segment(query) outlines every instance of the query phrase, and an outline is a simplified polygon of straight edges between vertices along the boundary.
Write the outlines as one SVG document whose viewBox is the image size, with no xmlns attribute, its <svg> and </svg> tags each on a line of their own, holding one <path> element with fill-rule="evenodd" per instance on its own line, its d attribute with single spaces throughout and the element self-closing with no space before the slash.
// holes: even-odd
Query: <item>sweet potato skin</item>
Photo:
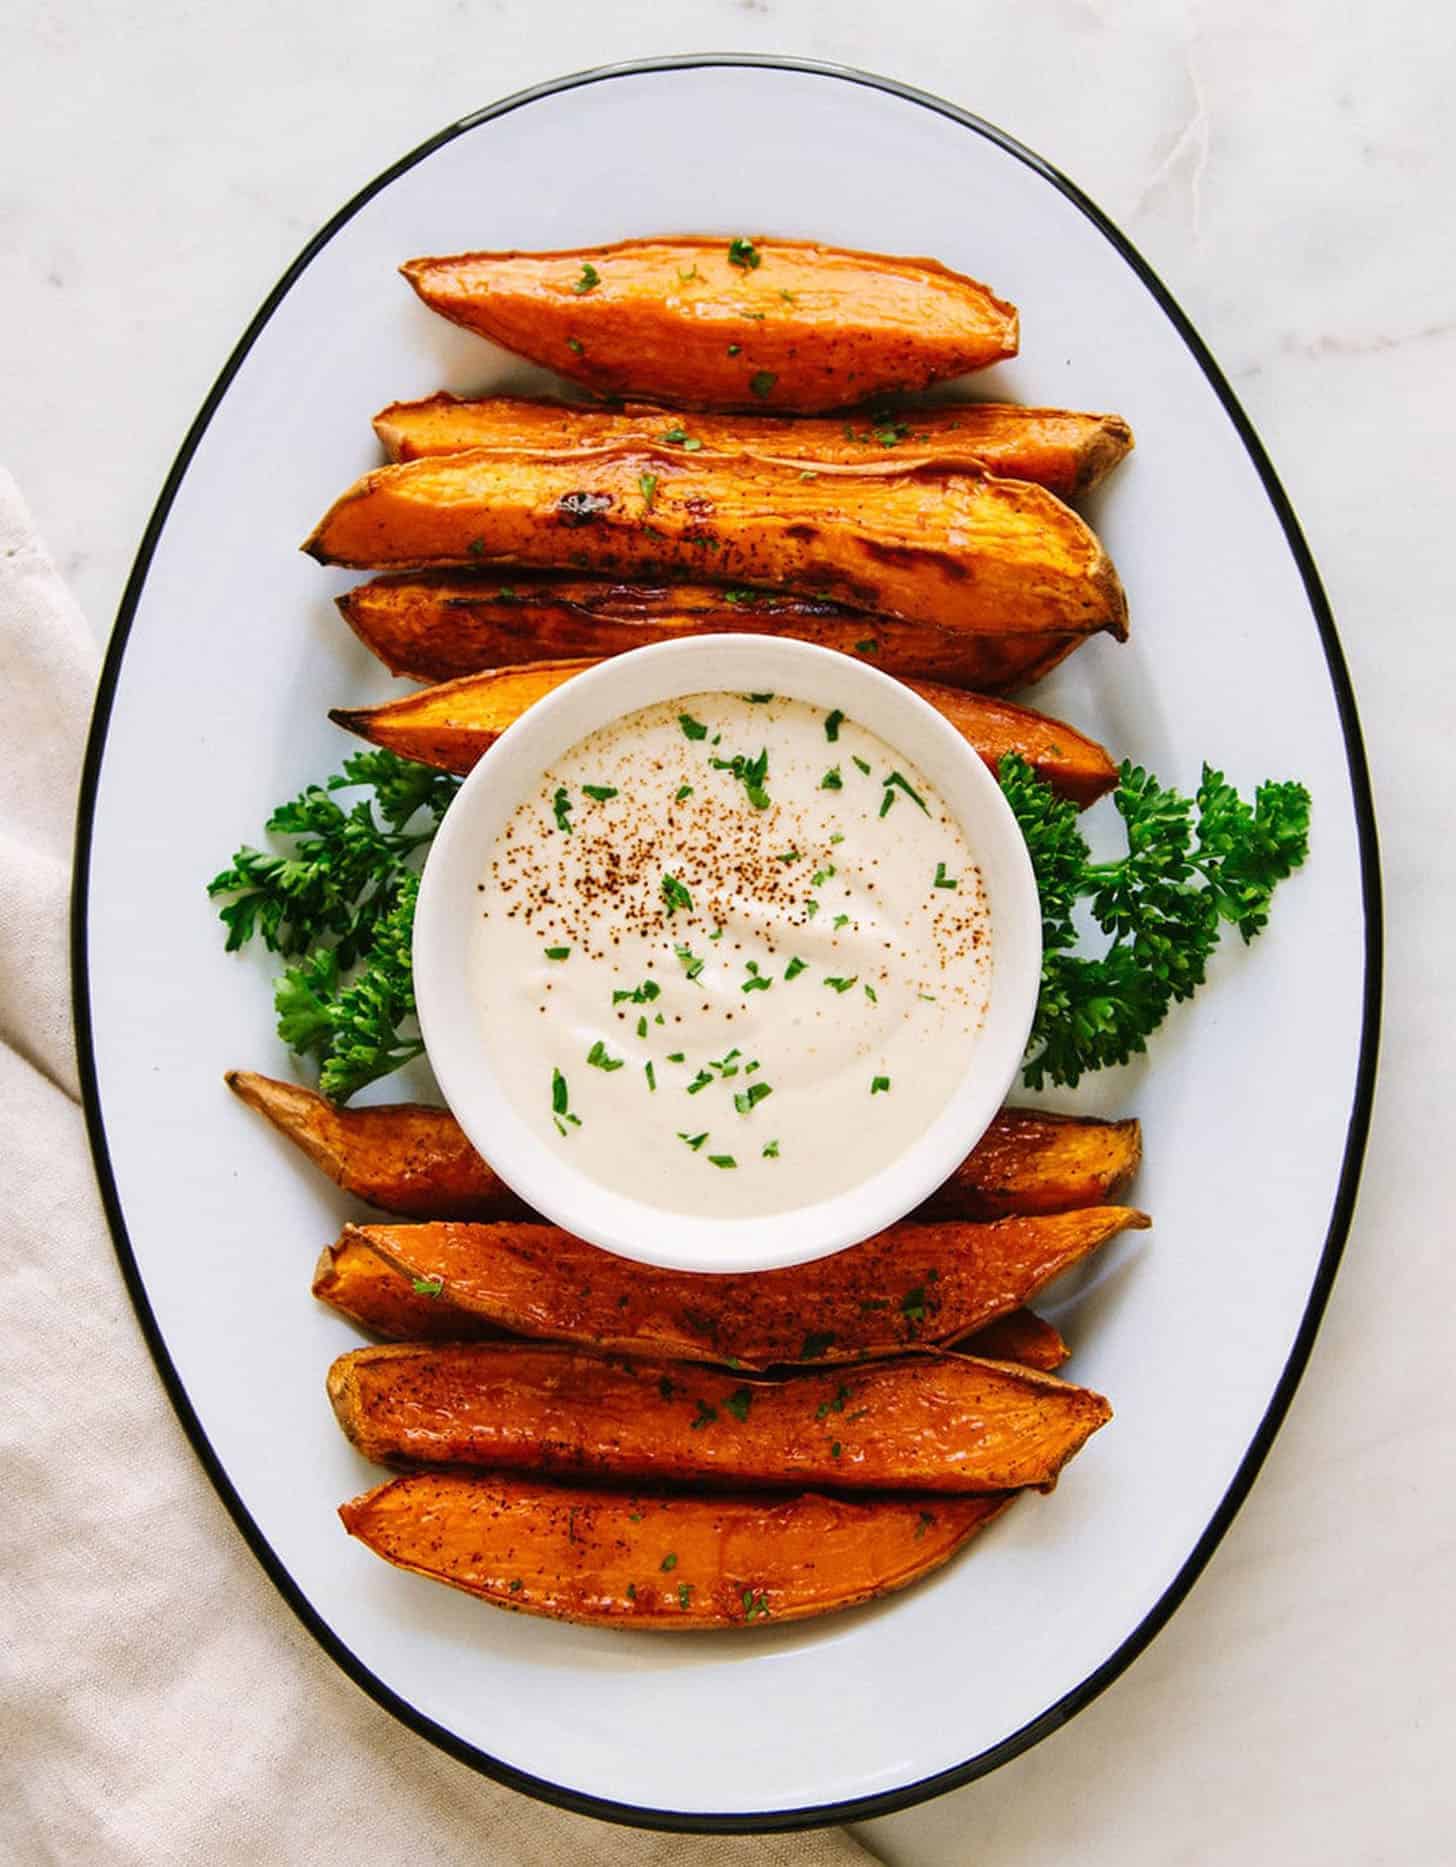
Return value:
<svg viewBox="0 0 1456 1867">
<path fill-rule="evenodd" d="M 513 1610 L 581 1623 L 659 1631 L 764 1627 L 844 1609 L 916 1581 L 944 1562 L 1012 1501 L 1007 1495 L 857 1500 L 819 1496 L 654 1495 L 551 1485 L 514 1476 L 424 1472 L 394 1479 L 339 1507 L 344 1528 L 387 1562 Z"/>
<path fill-rule="evenodd" d="M 1086 523 L 1044 488 L 980 473 L 941 475 L 895 464 L 804 471 L 780 462 L 638 446 L 571 455 L 476 450 L 374 469 L 332 505 L 303 547 L 320 562 L 364 569 L 490 568 L 508 565 L 622 578 L 719 579 L 792 591 L 903 619 L 998 634 L 1126 633 L 1126 601 L 1112 564 Z"/>
<path fill-rule="evenodd" d="M 825 418 L 698 414 L 690 422 L 691 435 L 711 452 L 746 452 L 807 465 L 857 465 L 889 455 L 947 472 L 978 468 L 1043 486 L 1064 498 L 1086 491 L 1114 468 L 1132 447 L 1131 429 L 1120 416 L 988 402 L 964 402 L 915 409 Z M 677 412 L 646 404 L 601 408 L 504 394 L 469 400 L 442 392 L 421 400 L 391 404 L 374 417 L 373 426 L 390 459 L 397 462 L 475 448 L 578 452 L 618 443 L 650 444 L 682 423 Z"/>
<path fill-rule="evenodd" d="M 364 1244 L 346 1234 L 323 1250 L 315 1268 L 311 1293 L 371 1335 L 397 1342 L 435 1342 L 503 1339 L 504 1332 L 483 1315 L 456 1307 L 441 1284 L 406 1277 Z M 1065 1363 L 1070 1351 L 1057 1329 L 1030 1310 L 1016 1309 L 961 1341 L 958 1352 L 1052 1372 Z"/>
<path fill-rule="evenodd" d="M 331 709 L 329 718 L 340 726 L 405 757 L 459 774 L 469 771 L 500 734 L 534 702 L 599 662 L 577 659 L 494 670 L 438 685 L 370 709 Z M 1118 770 L 1105 749 L 1067 724 L 1005 700 L 917 680 L 904 682 L 943 715 L 971 744 L 993 773 L 1007 754 L 1019 754 L 1053 788 L 1083 807 L 1114 787 Z"/>
<path fill-rule="evenodd" d="M 673 1362 L 606 1357 L 557 1346 L 482 1343 L 376 1345 L 339 1356 L 328 1373 L 328 1392 L 339 1424 L 361 1455 L 379 1463 L 457 1464 L 591 1480 L 782 1489 L 816 1488 L 992 1492 L 1053 1485 L 1062 1467 L 1111 1415 L 1101 1395 L 1023 1367 L 962 1356 L 918 1357 L 765 1381 Z"/>
<path fill-rule="evenodd" d="M 773 633 L 864 658 L 891 674 L 912 675 L 989 694 L 1009 691 L 1038 681 L 1086 639 L 1082 634 L 992 634 L 873 615 L 809 597 L 704 584 L 625 584 L 530 573 L 469 576 L 463 573 L 423 572 L 368 580 L 335 599 L 338 609 L 358 637 L 395 675 L 438 683 L 494 668 L 542 660 L 608 656 L 652 643 L 711 633 Z"/>
<path fill-rule="evenodd" d="M 385 1104 L 367 1108 L 338 1108 L 313 1090 L 253 1072 L 233 1070 L 224 1079 L 239 1098 L 263 1115 L 345 1191 L 387 1212 L 406 1217 L 489 1220 L 526 1216 L 530 1213 L 476 1151 L 447 1107 L 418 1104 Z M 966 1160 L 922 1210 L 922 1215 L 951 1219 L 993 1218 L 1016 1213 L 1045 1213 L 1094 1205 L 1120 1191 L 1136 1169 L 1141 1152 L 1140 1124 L 1134 1119 L 1113 1122 L 1009 1106 L 1000 1110 Z"/>
<path fill-rule="evenodd" d="M 400 270 L 429 308 L 603 396 L 638 395 L 690 406 L 813 412 L 973 372 L 1017 353 L 1017 311 L 978 282 L 929 259 L 871 255 L 809 243 L 762 239 L 755 243 L 758 266 L 732 264 L 727 240 L 671 238 L 547 253 L 485 252 L 409 260 Z"/>
<path fill-rule="evenodd" d="M 405 1278 L 439 1286 L 450 1302 L 517 1335 L 580 1343 L 617 1353 L 729 1364 L 751 1370 L 780 1365 L 842 1362 L 952 1345 L 1027 1302 L 1047 1283 L 1124 1229 L 1146 1227 L 1149 1219 L 1135 1210 L 1111 1205 L 1068 1213 L 1002 1219 L 981 1224 L 903 1222 L 853 1248 L 807 1265 L 739 1277 L 670 1272 L 620 1259 L 549 1225 L 427 1223 L 423 1225 L 346 1227 L 341 1240 L 374 1252 Z"/>
</svg>

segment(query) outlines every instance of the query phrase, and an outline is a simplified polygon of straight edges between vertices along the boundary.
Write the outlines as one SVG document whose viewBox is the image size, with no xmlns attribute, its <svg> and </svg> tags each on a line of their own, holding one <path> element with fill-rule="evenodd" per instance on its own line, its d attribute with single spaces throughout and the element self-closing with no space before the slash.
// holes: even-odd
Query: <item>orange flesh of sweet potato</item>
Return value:
<svg viewBox="0 0 1456 1867">
<path fill-rule="evenodd" d="M 418 1342 L 500 1339 L 503 1331 L 483 1315 L 455 1307 L 442 1284 L 408 1278 L 348 1233 L 324 1250 L 315 1269 L 312 1293 L 368 1332 L 393 1341 Z M 1030 1310 L 1015 1310 L 970 1335 L 959 1345 L 961 1352 L 987 1359 L 1009 1361 L 1051 1373 L 1068 1359 L 1069 1351 L 1058 1330 Z"/>
<path fill-rule="evenodd" d="M 395 674 L 426 682 L 447 681 L 484 670 L 541 660 L 606 656 L 652 643 L 711 633 L 774 633 L 844 653 L 858 653 L 891 674 L 914 675 L 986 693 L 1010 690 L 1039 680 L 1087 638 L 1079 634 L 994 634 L 872 615 L 801 595 L 699 584 L 656 586 L 557 577 L 539 572 L 470 576 L 459 572 L 421 573 L 368 580 L 336 599 L 340 612 L 363 643 Z"/>
<path fill-rule="evenodd" d="M 457 773 L 467 773 L 500 734 L 534 702 L 597 662 L 579 659 L 495 670 L 432 687 L 373 708 L 331 710 L 329 717 L 339 725 L 405 757 Z M 1104 748 L 1066 724 L 1010 702 L 918 680 L 905 682 L 965 737 L 993 772 L 1008 753 L 1020 754 L 1051 787 L 1081 805 L 1089 804 L 1115 786 L 1118 770 Z"/>
<path fill-rule="evenodd" d="M 805 465 L 858 465 L 888 456 L 950 471 L 978 468 L 1041 485 L 1065 498 L 1087 490 L 1113 469 L 1132 447 L 1132 432 L 1122 417 L 990 402 L 965 402 L 869 415 L 790 419 L 773 416 L 696 414 L 685 423 L 677 412 L 643 404 L 606 409 L 503 394 L 469 401 L 443 392 L 422 400 L 391 404 L 374 418 L 373 427 L 391 459 L 397 462 L 476 448 L 574 452 L 623 443 L 648 444 L 685 425 L 707 451 L 752 453 Z"/>
<path fill-rule="evenodd" d="M 472 1147 L 448 1108 L 416 1104 L 388 1104 L 365 1108 L 339 1108 L 307 1088 L 251 1072 L 228 1071 L 228 1087 L 293 1142 L 342 1189 L 387 1212 L 414 1218 L 492 1219 L 518 1217 L 529 1211 Z M 1096 1205 L 1129 1181 L 1141 1158 L 1140 1126 L 1135 1119 L 1113 1122 L 1007 1107 L 998 1112 L 981 1140 L 923 1211 L 940 1218 L 990 1218 L 1016 1213 L 1044 1213 Z"/>
<path fill-rule="evenodd" d="M 518 566 L 626 578 L 713 578 L 790 590 L 909 620 L 1004 634 L 1126 632 L 1126 602 L 1114 569 L 1090 528 L 1070 509 L 1041 487 L 978 473 L 939 475 L 900 465 L 821 469 L 809 478 L 791 464 L 662 448 L 616 447 L 573 456 L 480 450 L 379 468 L 359 479 L 330 509 L 303 547 L 323 563 L 370 569 Z"/>
<path fill-rule="evenodd" d="M 312 1293 L 369 1333 L 396 1342 L 434 1342 L 502 1339 L 504 1332 L 483 1315 L 457 1308 L 434 1282 L 406 1278 L 369 1248 L 346 1236 L 322 1252 L 313 1275 Z M 1028 1309 L 1018 1309 L 975 1332 L 959 1344 L 959 1352 L 1051 1372 L 1065 1363 L 1070 1351 L 1055 1327 Z"/>
<path fill-rule="evenodd" d="M 657 1495 L 556 1486 L 513 1476 L 425 1472 L 394 1479 L 339 1507 L 344 1527 L 389 1563 L 509 1608 L 569 1621 L 667 1631 L 771 1625 L 843 1609 L 909 1584 L 941 1565 L 1011 1501 L 1007 1496 L 893 1497 L 862 1501 L 818 1496 Z"/>
<path fill-rule="evenodd" d="M 672 237 L 551 253 L 489 252 L 410 260 L 400 269 L 427 306 L 449 319 L 604 395 L 634 394 L 681 404 L 809 412 L 834 408 L 973 371 L 1017 354 L 1017 311 L 978 282 L 928 259 L 872 255 L 801 242 L 761 240 L 752 249 L 758 264 L 732 264 L 729 241 Z"/>
<path fill-rule="evenodd" d="M 327 1386 L 338 1422 L 361 1455 L 380 1463 L 460 1464 L 588 1479 L 758 1487 L 991 1492 L 1052 1485 L 1062 1467 L 1112 1414 L 1102 1396 L 1030 1369 L 960 1356 L 884 1361 L 768 1382 L 672 1362 L 605 1357 L 555 1345 L 483 1344 L 393 1344 L 354 1350 L 335 1360 Z"/>
<path fill-rule="evenodd" d="M 736 1364 L 746 1368 L 852 1360 L 956 1343 L 1031 1299 L 1044 1285 L 1122 1230 L 1149 1225 L 1145 1214 L 1113 1205 L 1061 1214 L 1008 1218 L 981 1224 L 904 1222 L 848 1250 L 806 1265 L 738 1277 L 665 1271 L 616 1257 L 547 1225 L 427 1223 L 419 1225 L 346 1227 L 342 1239 L 371 1250 L 410 1280 L 439 1285 L 451 1302 L 522 1336 L 579 1342 L 621 1353 Z"/>
</svg>

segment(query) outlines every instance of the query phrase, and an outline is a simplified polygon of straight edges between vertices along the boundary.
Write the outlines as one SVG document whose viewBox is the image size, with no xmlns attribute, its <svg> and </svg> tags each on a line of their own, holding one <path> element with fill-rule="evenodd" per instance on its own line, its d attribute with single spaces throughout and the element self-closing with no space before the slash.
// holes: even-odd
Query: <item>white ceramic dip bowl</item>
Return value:
<svg viewBox="0 0 1456 1867">
<path fill-rule="evenodd" d="M 430 1063 L 448 1104 L 473 1145 L 521 1199 L 552 1222 L 622 1257 L 702 1273 L 742 1273 L 808 1262 L 853 1245 L 905 1216 L 941 1184 L 978 1142 L 1015 1079 L 1034 1017 L 1041 961 L 1041 917 L 1034 875 L 1019 828 L 993 775 L 967 741 L 935 709 L 900 682 L 851 657 L 784 638 L 735 633 L 654 645 L 619 655 L 572 679 L 535 704 L 497 739 L 463 783 L 437 834 L 426 864 L 415 918 L 413 963 L 420 1022 Z M 524 1060 L 495 1050 L 471 989 L 470 944 L 487 857 L 506 822 L 551 766 L 587 735 L 645 707 L 694 694 L 767 690 L 826 709 L 838 709 L 915 762 L 959 825 L 979 867 L 988 907 L 991 963 L 988 1005 L 962 1078 L 917 1139 L 887 1165 L 844 1193 L 768 1215 L 729 1218 L 683 1214 L 608 1188 L 575 1166 L 545 1124 L 533 1128 L 507 1092 L 504 1078 Z"/>
</svg>

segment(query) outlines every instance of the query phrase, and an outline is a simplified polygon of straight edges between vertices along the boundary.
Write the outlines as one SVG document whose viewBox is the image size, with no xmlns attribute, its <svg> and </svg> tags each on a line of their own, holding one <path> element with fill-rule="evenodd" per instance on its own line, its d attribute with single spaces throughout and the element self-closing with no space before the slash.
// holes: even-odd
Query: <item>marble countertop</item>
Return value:
<svg viewBox="0 0 1456 1867">
<path fill-rule="evenodd" d="M 243 325 L 309 234 L 364 181 L 450 119 L 563 69 L 696 48 L 791 53 L 875 69 L 945 95 L 1004 126 L 1075 178 L 1142 249 L 1222 362 L 1283 477 L 1325 578 L 1359 697 L 1380 810 L 1388 920 L 1387 1004 L 1380 1088 L 1357 1221 L 1313 1361 L 1257 1487 L 1190 1598 L 1146 1654 L 1066 1730 L 980 1784 L 861 1831 L 890 1862 L 1131 1867 L 1274 1858 L 1283 1865 L 1447 1860 L 1456 1801 L 1450 1764 L 1456 1427 L 1433 1388 L 1456 1295 L 1456 1228 L 1434 1167 L 1455 1095 L 1451 783 L 1438 769 L 1456 711 L 1448 457 L 1456 413 L 1456 166 L 1448 120 L 1456 58 L 1448 8 L 1415 0 L 1335 11 L 1315 0 L 1043 0 L 1018 8 L 948 0 L 861 11 L 825 0 L 681 0 L 673 7 L 470 0 L 209 8 L 94 9 L 15 0 L 6 28 L 7 111 L 0 129 L 0 448 L 99 635 L 108 629 L 140 534 L 181 437 Z"/>
</svg>

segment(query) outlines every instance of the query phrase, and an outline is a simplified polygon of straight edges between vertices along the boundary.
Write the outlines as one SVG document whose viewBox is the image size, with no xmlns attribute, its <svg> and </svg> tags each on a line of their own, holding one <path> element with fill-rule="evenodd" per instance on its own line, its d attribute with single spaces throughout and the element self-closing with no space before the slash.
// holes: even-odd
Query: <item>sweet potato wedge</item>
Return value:
<svg viewBox="0 0 1456 1867">
<path fill-rule="evenodd" d="M 774 633 L 864 657 L 891 674 L 917 676 L 986 693 L 1007 691 L 1039 680 L 1087 638 L 1079 634 L 998 635 L 871 615 L 818 599 L 768 591 L 697 584 L 660 586 L 562 578 L 543 573 L 482 574 L 423 572 L 366 581 L 336 599 L 340 612 L 363 643 L 395 674 L 433 683 L 504 666 L 541 660 L 606 656 L 650 643 L 709 633 Z"/>
<path fill-rule="evenodd" d="M 413 1279 L 396 1270 L 369 1247 L 347 1233 L 323 1251 L 315 1268 L 311 1292 L 369 1333 L 392 1341 L 423 1342 L 501 1339 L 504 1332 L 483 1315 L 455 1307 L 441 1284 L 429 1279 Z M 960 1342 L 958 1351 L 985 1359 L 1004 1360 L 1051 1373 L 1068 1359 L 1069 1349 L 1057 1329 L 1028 1309 L 1018 1309 L 998 1319 Z"/>
<path fill-rule="evenodd" d="M 938 1567 L 1007 1506 L 1010 1496 L 894 1497 L 860 1501 L 819 1496 L 651 1495 L 558 1486 L 515 1477 L 425 1472 L 394 1479 L 343 1505 L 338 1513 L 348 1532 L 397 1567 L 450 1585 L 509 1609 L 587 1624 L 672 1631 L 772 1625 L 843 1609 L 907 1585 Z"/>
<path fill-rule="evenodd" d="M 903 619 L 1001 634 L 1126 633 L 1126 602 L 1112 564 L 1081 517 L 1043 488 L 982 473 L 935 474 L 896 464 L 812 470 L 750 456 L 713 455 L 662 445 L 610 447 L 576 455 L 477 450 L 374 469 L 341 495 L 303 545 L 324 564 L 376 569 L 518 566 L 621 578 L 716 579 L 784 589 Z"/>
<path fill-rule="evenodd" d="M 340 1242 L 371 1250 L 413 1283 L 439 1288 L 451 1303 L 523 1336 L 577 1342 L 621 1353 L 734 1364 L 746 1368 L 853 1360 L 952 1345 L 1030 1300 L 1043 1286 L 1124 1229 L 1146 1227 L 1150 1220 L 1136 1210 L 1111 1205 L 1061 1214 L 1010 1218 L 984 1223 L 902 1223 L 850 1249 L 807 1265 L 744 1276 L 713 1276 L 649 1268 L 609 1254 L 550 1225 L 437 1223 L 346 1227 Z"/>
<path fill-rule="evenodd" d="M 372 708 L 331 710 L 329 717 L 340 726 L 408 758 L 460 774 L 468 772 L 499 735 L 534 702 L 597 662 L 580 659 L 535 663 L 464 677 Z M 912 679 L 905 683 L 938 710 L 973 746 L 993 772 L 1006 754 L 1019 753 L 1051 787 L 1081 805 L 1088 805 L 1116 785 L 1117 768 L 1104 748 L 1066 724 L 1007 701 Z"/>
<path fill-rule="evenodd" d="M 1017 311 L 978 282 L 931 259 L 873 255 L 798 241 L 668 238 L 554 252 L 482 252 L 410 260 L 400 270 L 426 304 L 443 316 L 604 395 L 634 394 L 689 405 L 811 411 L 830 409 L 965 374 L 1017 354 Z"/>
<path fill-rule="evenodd" d="M 1112 1414 L 1103 1397 L 1035 1370 L 962 1356 L 919 1357 L 766 1381 L 667 1361 L 623 1359 L 530 1342 L 378 1345 L 342 1354 L 328 1371 L 328 1393 L 340 1426 L 360 1453 L 377 1463 L 457 1464 L 591 1480 L 782 1489 L 815 1488 L 992 1492 L 1053 1485 L 1063 1465 Z"/>
<path fill-rule="evenodd" d="M 233 1093 L 264 1116 L 345 1191 L 385 1211 L 405 1217 L 489 1220 L 522 1216 L 528 1212 L 471 1145 L 448 1108 L 418 1104 L 388 1104 L 365 1108 L 339 1108 L 307 1088 L 252 1072 L 232 1070 L 225 1077 Z M 1140 1126 L 1135 1119 L 1113 1122 L 1007 1107 L 996 1115 L 984 1136 L 924 1211 L 938 1218 L 980 1218 L 1055 1211 L 1093 1205 L 1111 1196 L 1133 1175 L 1140 1157 Z"/>
<path fill-rule="evenodd" d="M 871 415 L 794 419 L 761 415 L 694 415 L 688 425 L 705 450 L 722 453 L 750 453 L 806 465 L 858 465 L 887 455 L 945 471 L 979 468 L 1043 486 L 1065 498 L 1089 489 L 1114 468 L 1132 447 L 1131 429 L 1120 416 L 986 402 L 961 402 Z M 679 413 L 646 404 L 601 408 L 503 394 L 469 401 L 443 391 L 426 399 L 391 404 L 374 417 L 373 427 L 390 458 L 396 462 L 484 447 L 497 450 L 579 452 L 619 443 L 650 443 L 683 424 Z"/>
</svg>

